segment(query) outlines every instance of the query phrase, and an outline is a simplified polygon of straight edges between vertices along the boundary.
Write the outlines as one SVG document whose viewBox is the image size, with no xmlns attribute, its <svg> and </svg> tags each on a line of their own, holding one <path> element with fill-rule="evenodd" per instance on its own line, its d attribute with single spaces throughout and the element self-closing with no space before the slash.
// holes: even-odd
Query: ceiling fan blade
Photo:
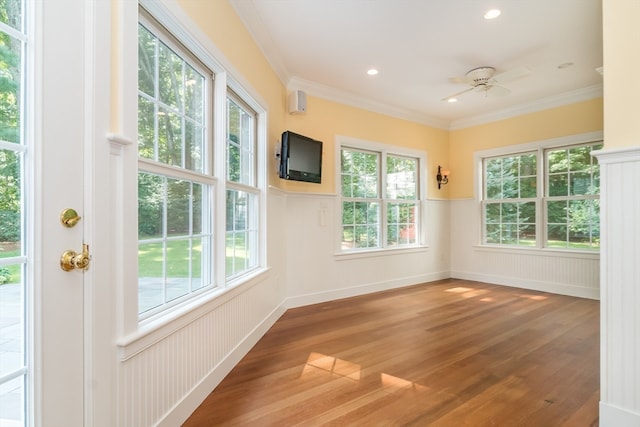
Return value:
<svg viewBox="0 0 640 427">
<path fill-rule="evenodd" d="M 486 96 L 495 97 L 500 97 L 508 95 L 510 92 L 510 90 L 504 87 L 495 85 L 488 85 L 477 91 L 479 92 L 483 92 Z"/>
<path fill-rule="evenodd" d="M 473 89 L 477 89 L 475 87 L 471 87 L 469 88 L 454 94 L 446 97 L 441 100 L 444 101 L 448 101 L 459 96 L 463 94 L 475 90 Z"/>
<path fill-rule="evenodd" d="M 507 82 L 512 81 L 525 76 L 531 73 L 531 70 L 524 66 L 520 66 L 493 76 L 490 80 L 490 82 L 494 83 L 503 83 Z"/>
</svg>

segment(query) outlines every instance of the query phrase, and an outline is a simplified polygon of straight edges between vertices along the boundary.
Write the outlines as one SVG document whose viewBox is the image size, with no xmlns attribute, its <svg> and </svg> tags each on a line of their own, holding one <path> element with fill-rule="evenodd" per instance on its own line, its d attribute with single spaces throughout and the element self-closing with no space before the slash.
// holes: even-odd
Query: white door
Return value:
<svg viewBox="0 0 640 427">
<path fill-rule="evenodd" d="M 79 426 L 91 424 L 92 345 L 87 344 L 93 325 L 92 274 L 76 268 L 65 272 L 61 267 L 61 255 L 69 249 L 81 254 L 85 242 L 93 252 L 94 220 L 91 215 L 95 134 L 97 127 L 95 116 L 96 55 L 109 53 L 95 51 L 95 9 L 106 2 L 92 2 L 81 0 L 46 1 L 22 0 L 5 0 L 0 26 L 2 37 L 0 44 L 12 47 L 4 52 L 3 65 L 11 58 L 13 75 L 7 74 L 7 69 L 0 69 L 0 78 L 6 77 L 13 84 L 13 96 L 0 93 L 6 107 L 15 109 L 15 120 L 6 115 L 1 124 L 5 129 L 15 125 L 15 133 L 0 133 L 0 167 L 18 169 L 18 220 L 11 223 L 13 242 L 0 237 L 0 275 L 4 272 L 10 277 L 0 291 L 0 416 L 0 425 L 23 426 Z M 74 209 L 82 218 L 72 226 L 64 226 L 60 214 L 66 209 Z M 0 192 L 12 189 L 10 180 L 0 180 Z M 16 215 L 6 205 L 4 215 Z M 0 195 L 0 216 L 4 209 Z"/>
</svg>

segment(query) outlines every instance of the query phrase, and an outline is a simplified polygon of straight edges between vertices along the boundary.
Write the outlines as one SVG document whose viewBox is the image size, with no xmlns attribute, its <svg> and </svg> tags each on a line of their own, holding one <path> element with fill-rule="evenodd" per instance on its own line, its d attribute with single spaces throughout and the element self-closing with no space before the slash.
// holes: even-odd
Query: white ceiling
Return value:
<svg viewBox="0 0 640 427">
<path fill-rule="evenodd" d="M 282 81 L 290 90 L 299 89 L 313 95 L 445 128 L 454 128 L 474 121 L 511 115 L 602 95 L 602 77 L 595 69 L 602 66 L 602 17 L 601 0 L 229 0 Z M 474 91 L 461 95 L 457 103 L 447 103 L 443 98 L 469 87 L 463 83 L 450 83 L 449 77 L 462 76 L 469 70 L 481 66 L 493 66 L 499 73 L 525 66 L 530 72 L 527 76 L 500 84 L 511 91 L 507 96 L 496 97 Z M 483 13 L 490 8 L 499 8 L 503 13 L 496 20 L 484 20 Z M 377 76 L 367 76 L 366 71 L 372 67 L 380 70 Z M 558 68 L 563 63 L 574 63 L 570 67 Z"/>
</svg>

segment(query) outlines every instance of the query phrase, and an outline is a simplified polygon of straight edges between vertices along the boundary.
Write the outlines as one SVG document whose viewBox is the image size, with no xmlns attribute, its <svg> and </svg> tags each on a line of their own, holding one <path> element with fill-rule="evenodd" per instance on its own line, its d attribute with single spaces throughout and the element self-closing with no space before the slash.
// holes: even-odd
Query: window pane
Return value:
<svg viewBox="0 0 640 427">
<path fill-rule="evenodd" d="M 343 236 L 342 247 L 349 249 L 358 248 L 377 247 L 379 244 L 378 232 L 379 220 L 379 203 L 357 202 L 343 202 L 343 219 L 352 219 L 353 222 L 343 224 Z"/>
<path fill-rule="evenodd" d="M 181 167 L 183 166 L 182 157 L 183 159 L 182 132 L 181 121 L 179 116 L 172 112 L 161 107 L 158 113 L 158 161 L 170 165 Z"/>
<path fill-rule="evenodd" d="M 257 196 L 253 194 L 246 192 L 234 190 L 227 190 L 226 239 L 226 276 L 229 277 L 245 272 L 258 266 L 258 255 Z"/>
<path fill-rule="evenodd" d="M 547 204 L 547 219 L 548 223 L 553 224 L 566 224 L 567 220 L 567 201 L 563 200 L 561 201 L 549 201 Z"/>
<path fill-rule="evenodd" d="M 202 272 L 206 270 L 203 264 L 204 260 L 203 254 L 211 253 L 210 250 L 210 238 L 206 237 L 192 240 L 191 265 L 191 286 L 192 290 L 198 290 L 206 285 Z"/>
<path fill-rule="evenodd" d="M 489 203 L 485 204 L 485 243 L 494 244 L 507 244 L 514 245 L 535 246 L 536 242 L 536 202 L 521 202 L 517 203 Z"/>
<path fill-rule="evenodd" d="M 0 93 L 0 140 L 7 142 L 17 143 L 21 143 L 20 126 L 21 120 L 20 113 L 22 71 L 21 73 L 22 45 L 20 41 L 8 35 L 3 33 L 0 42 L 0 47 L 2 54 L 0 58 L 0 82 L 2 86 Z M 19 7 L 20 3 L 9 1 L 8 7 Z M 9 20 L 19 19 L 19 17 L 8 17 L 4 15 Z"/>
<path fill-rule="evenodd" d="M 204 256 L 212 260 L 211 245 L 211 235 L 208 231 L 209 227 L 205 225 L 206 216 L 203 210 L 208 204 L 208 186 L 183 180 L 178 180 L 147 173 L 140 173 L 138 186 L 139 196 L 139 289 L 139 313 L 158 307 L 211 283 L 212 271 L 211 263 L 202 261 Z"/>
<path fill-rule="evenodd" d="M 185 152 L 186 154 L 184 167 L 189 170 L 202 172 L 204 169 L 204 142 L 205 138 L 204 133 L 204 128 L 188 121 L 185 125 Z"/>
<path fill-rule="evenodd" d="M 547 246 L 552 248 L 557 247 L 567 247 L 567 242 L 568 238 L 567 231 L 567 226 L 562 224 L 548 224 L 548 237 Z"/>
<path fill-rule="evenodd" d="M 157 62 L 156 59 L 156 39 L 147 29 L 140 25 L 139 27 L 138 40 L 138 90 L 152 97 L 155 97 L 155 71 Z"/>
<path fill-rule="evenodd" d="M 188 64 L 185 64 L 185 103 L 185 115 L 191 119 L 197 124 L 202 125 L 204 122 L 204 112 L 205 80 L 203 76 Z"/>
<path fill-rule="evenodd" d="M 537 195 L 537 177 L 526 177 L 520 179 L 520 198 L 535 198 Z"/>
<path fill-rule="evenodd" d="M 139 275 L 138 298 L 138 312 L 142 313 L 159 306 L 164 303 L 164 246 L 160 241 L 156 243 L 146 243 L 140 244 L 138 253 L 139 259 L 138 265 Z"/>
<path fill-rule="evenodd" d="M 346 168 L 342 170 L 343 174 L 343 196 L 347 197 L 362 198 L 377 198 L 379 193 L 378 177 L 379 163 L 379 157 L 377 153 L 370 153 L 352 150 L 342 149 L 342 165 Z M 350 188 L 345 188 L 346 183 L 350 184 Z M 349 176 L 351 179 L 345 179 L 344 176 Z"/>
<path fill-rule="evenodd" d="M 592 189 L 590 173 L 578 172 L 580 173 L 570 173 L 570 195 L 582 195 L 589 194 Z"/>
<path fill-rule="evenodd" d="M 18 153 L 8 150 L 0 150 L 0 242 L 6 242 L 6 244 L 19 251 L 22 232 L 21 208 L 21 162 L 22 156 Z"/>
<path fill-rule="evenodd" d="M 26 401 L 25 390 L 25 379 L 22 375 L 18 377 L 4 382 L 0 391 L 0 408 L 2 415 L 3 426 L 23 426 L 27 425 L 25 421 L 24 406 Z"/>
<path fill-rule="evenodd" d="M 568 174 L 556 174 L 549 176 L 549 186 L 548 195 L 552 197 L 555 196 L 564 196 L 568 195 L 569 188 L 568 181 Z"/>
<path fill-rule="evenodd" d="M 387 175 L 386 179 L 387 185 L 387 198 L 392 199 L 416 200 L 417 196 L 417 181 L 416 177 L 417 171 L 417 159 L 391 156 L 387 156 Z"/>
<path fill-rule="evenodd" d="M 171 179 L 167 179 L 167 236 L 178 235 L 188 235 L 190 232 L 190 227 L 191 187 L 189 182 L 183 181 L 178 181 Z"/>
<path fill-rule="evenodd" d="M 515 156 L 507 156 L 499 158 L 489 159 L 485 159 L 484 164 L 484 193 L 487 200 L 494 200 L 516 198 L 532 198 L 537 196 L 537 171 L 536 164 L 537 162 L 535 153 L 529 153 Z"/>
<path fill-rule="evenodd" d="M 138 153 L 139 157 L 154 159 L 156 150 L 155 147 L 156 134 L 155 107 L 154 103 L 142 96 L 139 96 L 138 101 Z"/>
<path fill-rule="evenodd" d="M 191 259 L 191 246 L 190 248 L 191 239 L 182 239 L 178 240 L 172 240 L 167 242 L 166 251 L 166 302 L 170 301 L 190 293 Z"/>
<path fill-rule="evenodd" d="M 522 155 L 520 158 L 520 163 L 519 167 L 521 172 L 519 173 L 521 177 L 526 176 L 537 176 L 537 158 L 536 154 L 529 154 L 527 155 Z"/>
<path fill-rule="evenodd" d="M 227 180 L 253 186 L 255 185 L 255 134 L 254 130 L 255 122 L 255 113 L 242 106 L 231 98 L 227 98 Z"/>
<path fill-rule="evenodd" d="M 497 244 L 501 243 L 501 234 L 500 232 L 501 228 L 500 224 L 486 224 L 486 234 L 485 239 L 487 244 Z"/>
<path fill-rule="evenodd" d="M 183 77 L 183 65 L 184 61 L 165 44 L 160 41 L 158 51 L 158 76 L 159 100 L 173 111 L 183 111 L 182 107 Z"/>
<path fill-rule="evenodd" d="M 140 239 L 155 237 L 161 237 L 163 234 L 163 221 L 164 195 L 165 191 L 163 178 L 156 175 L 144 173 L 139 173 L 138 178 L 138 233 Z"/>
<path fill-rule="evenodd" d="M 501 221 L 501 203 L 488 203 L 485 207 L 485 219 L 486 223 L 491 224 L 499 224 Z"/>
<path fill-rule="evenodd" d="M 139 70 L 138 75 L 139 97 L 139 112 L 138 116 L 139 134 L 139 157 L 149 158 L 170 165 L 198 172 L 205 172 L 205 161 L 204 142 L 206 138 L 206 128 L 204 120 L 206 80 L 203 74 L 199 72 L 177 53 L 170 48 L 147 29 L 139 25 Z"/>
<path fill-rule="evenodd" d="M 418 206 L 414 203 L 389 203 L 387 206 L 387 245 L 392 246 L 392 245 L 411 244 L 416 243 L 416 230 L 417 226 L 415 220 Z"/>
</svg>

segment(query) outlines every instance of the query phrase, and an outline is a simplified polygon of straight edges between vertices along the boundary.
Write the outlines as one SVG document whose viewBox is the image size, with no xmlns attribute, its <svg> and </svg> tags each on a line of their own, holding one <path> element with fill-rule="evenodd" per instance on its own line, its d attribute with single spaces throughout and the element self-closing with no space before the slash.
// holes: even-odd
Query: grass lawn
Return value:
<svg viewBox="0 0 640 427">
<path fill-rule="evenodd" d="M 6 283 L 20 283 L 21 279 L 21 264 L 11 264 L 6 266 L 0 267 L 0 269 L 4 268 L 8 270 L 10 278 Z M 1 244 L 0 247 L 0 258 L 17 257 L 21 255 L 20 250 L 21 249 L 5 250 Z M 0 281 L 0 285 L 5 284 Z M 0 275 L 2 275 L 1 270 L 0 271 Z"/>
<path fill-rule="evenodd" d="M 189 277 L 189 263 L 192 262 L 192 273 L 193 277 L 199 277 L 202 252 L 202 245 L 198 240 L 194 240 L 195 243 L 192 249 L 192 255 L 193 259 L 190 260 L 189 249 L 189 240 L 186 239 L 167 242 L 167 275 L 170 277 Z M 163 277 L 163 247 L 162 243 L 149 243 L 139 245 L 139 263 L 138 267 L 139 273 L 139 277 Z M 226 264 L 227 274 L 244 269 L 246 255 L 245 242 L 242 236 L 236 236 L 234 247 L 232 237 L 227 237 L 226 252 Z"/>
</svg>

